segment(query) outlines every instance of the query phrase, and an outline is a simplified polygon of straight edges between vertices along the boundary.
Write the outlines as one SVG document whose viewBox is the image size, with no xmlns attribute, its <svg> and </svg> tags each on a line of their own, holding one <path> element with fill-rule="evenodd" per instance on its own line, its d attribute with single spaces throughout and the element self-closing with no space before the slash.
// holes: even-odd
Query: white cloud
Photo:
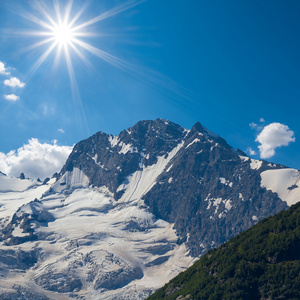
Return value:
<svg viewBox="0 0 300 300">
<path fill-rule="evenodd" d="M 4 95 L 4 98 L 9 101 L 16 101 L 20 99 L 20 97 L 15 95 L 16 94 L 11 94 L 9 95 Z"/>
<path fill-rule="evenodd" d="M 253 122 L 249 124 L 250 128 L 254 129 L 258 127 L 259 126 L 255 123 Z"/>
<path fill-rule="evenodd" d="M 260 134 L 257 136 L 256 141 L 262 145 L 258 146 L 260 153 L 260 157 L 264 159 L 269 158 L 275 155 L 275 149 L 281 146 L 287 146 L 291 142 L 295 142 L 294 131 L 290 130 L 288 126 L 283 124 L 274 122 L 264 127 Z"/>
<path fill-rule="evenodd" d="M 263 123 L 265 122 L 265 119 L 264 118 L 260 118 L 260 122 Z"/>
<path fill-rule="evenodd" d="M 249 146 L 246 150 L 246 153 L 249 153 L 251 155 L 256 155 L 257 154 L 255 150 L 254 150 L 250 147 Z"/>
<path fill-rule="evenodd" d="M 21 82 L 18 78 L 14 77 L 12 77 L 9 79 L 4 80 L 4 84 L 7 86 L 15 88 L 13 87 L 16 87 L 23 88 L 25 85 L 25 83 Z"/>
<path fill-rule="evenodd" d="M 60 128 L 59 130 L 58 128 L 58 132 L 65 134 L 64 133 L 66 132 L 64 130 Z"/>
<path fill-rule="evenodd" d="M 0 153 L 0 171 L 10 176 L 18 177 L 22 171 L 26 177 L 36 179 L 38 178 L 43 179 L 47 177 L 51 177 L 54 173 L 60 171 L 72 149 L 70 146 L 58 146 L 57 141 L 53 141 L 53 144 L 41 143 L 35 138 L 28 140 L 28 144 L 24 145 L 17 150 L 13 150 L 6 154 L 1 152 Z"/>
<path fill-rule="evenodd" d="M 55 113 L 55 109 L 54 106 L 45 104 L 43 104 L 42 107 L 42 114 L 45 116 L 51 115 Z"/>
<path fill-rule="evenodd" d="M 5 67 L 4 63 L 0 61 L 0 74 L 5 75 L 9 75 L 10 74 Z"/>
</svg>

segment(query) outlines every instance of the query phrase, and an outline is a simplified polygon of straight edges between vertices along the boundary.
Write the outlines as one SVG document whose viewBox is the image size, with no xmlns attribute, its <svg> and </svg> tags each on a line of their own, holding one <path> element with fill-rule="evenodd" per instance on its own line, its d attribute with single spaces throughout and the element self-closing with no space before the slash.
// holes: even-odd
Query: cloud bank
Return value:
<svg viewBox="0 0 300 300">
<path fill-rule="evenodd" d="M 13 150 L 6 154 L 1 152 L 0 153 L 0 171 L 10 176 L 18 177 L 22 171 L 27 178 L 37 179 L 38 178 L 43 179 L 47 177 L 51 177 L 54 173 L 60 171 L 60 170 L 65 162 L 73 147 L 67 146 L 58 146 L 56 140 L 52 144 L 40 143 L 38 139 L 34 138 L 28 140 L 28 144 L 24 145 L 17 150 Z"/>
<path fill-rule="evenodd" d="M 25 85 L 25 83 L 21 82 L 18 78 L 14 77 L 12 77 L 9 79 L 4 80 L 4 85 L 14 88 L 15 87 L 23 88 Z"/>
<path fill-rule="evenodd" d="M 15 95 L 16 94 L 11 94 L 9 95 L 4 95 L 4 98 L 9 101 L 16 101 L 20 99 L 20 97 Z"/>
<path fill-rule="evenodd" d="M 288 126 L 283 124 L 274 122 L 264 127 L 260 134 L 257 137 L 255 141 L 259 142 L 262 145 L 258 146 L 260 153 L 260 158 L 265 159 L 270 158 L 275 155 L 275 149 L 282 146 L 287 146 L 291 142 L 295 142 L 294 131 L 290 130 Z"/>
</svg>

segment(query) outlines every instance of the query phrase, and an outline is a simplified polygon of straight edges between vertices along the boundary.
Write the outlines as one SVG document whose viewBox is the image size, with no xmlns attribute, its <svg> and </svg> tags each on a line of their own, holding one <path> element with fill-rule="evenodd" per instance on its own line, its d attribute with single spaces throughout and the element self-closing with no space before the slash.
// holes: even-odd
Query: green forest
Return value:
<svg viewBox="0 0 300 300">
<path fill-rule="evenodd" d="M 152 295 L 149 299 L 175 299 L 180 300 L 184 299 L 215 300 L 224 299 L 228 300 L 241 299 L 300 299 L 300 202 L 274 216 L 264 219 L 254 226 L 225 243 L 218 248 L 211 250 L 204 255 L 191 267 L 173 279 L 162 288 Z"/>
</svg>

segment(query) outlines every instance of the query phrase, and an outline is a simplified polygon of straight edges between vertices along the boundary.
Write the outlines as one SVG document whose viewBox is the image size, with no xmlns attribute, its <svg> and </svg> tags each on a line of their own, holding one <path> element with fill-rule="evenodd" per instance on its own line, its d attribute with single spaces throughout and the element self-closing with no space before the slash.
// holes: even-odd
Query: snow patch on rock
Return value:
<svg viewBox="0 0 300 300">
<path fill-rule="evenodd" d="M 98 154 L 94 154 L 96 155 L 92 157 L 88 154 L 86 154 L 92 158 L 93 161 L 94 159 L 95 164 L 102 168 L 103 169 L 107 170 L 109 169 L 105 168 L 105 166 L 98 162 Z"/>
<path fill-rule="evenodd" d="M 185 147 L 188 148 L 195 143 L 200 142 L 201 142 L 201 140 L 197 138 L 194 140 Z"/>
<path fill-rule="evenodd" d="M 132 153 L 137 153 L 138 151 L 136 147 L 135 147 L 131 144 L 126 144 L 122 142 L 120 142 L 119 145 L 121 147 L 121 151 L 120 149 L 119 154 L 124 154 L 124 155 L 129 152 Z"/>
<path fill-rule="evenodd" d="M 108 137 L 108 139 L 112 147 L 114 147 L 118 145 L 119 141 L 120 141 L 119 136 L 112 136 L 112 135 Z"/>
<path fill-rule="evenodd" d="M 250 168 L 254 170 L 258 170 L 262 165 L 263 161 L 259 160 L 251 159 L 250 166 Z"/>
<path fill-rule="evenodd" d="M 215 198 L 210 197 L 210 194 L 209 194 L 204 201 L 208 201 L 208 204 L 207 209 L 210 209 L 212 206 L 216 208 L 215 209 L 214 214 L 217 214 L 221 203 L 223 203 L 225 208 L 225 211 L 222 211 L 225 213 L 229 211 L 232 207 L 231 200 L 229 199 Z M 223 215 L 222 213 L 221 218 Z M 220 219 L 220 214 L 219 217 Z"/>
<path fill-rule="evenodd" d="M 219 179 L 221 184 L 223 184 L 227 186 L 232 187 L 233 183 L 228 180 L 224 179 L 226 178 L 220 177 Z"/>
<path fill-rule="evenodd" d="M 250 160 L 250 158 L 246 156 L 243 156 L 239 155 L 240 159 L 244 162 L 245 162 Z"/>
</svg>

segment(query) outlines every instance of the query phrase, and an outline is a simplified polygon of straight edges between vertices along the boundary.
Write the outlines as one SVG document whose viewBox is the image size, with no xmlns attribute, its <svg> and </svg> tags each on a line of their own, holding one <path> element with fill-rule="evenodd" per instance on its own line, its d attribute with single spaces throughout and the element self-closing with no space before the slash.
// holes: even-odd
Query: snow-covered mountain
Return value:
<svg viewBox="0 0 300 300">
<path fill-rule="evenodd" d="M 190 265 L 202 254 L 256 223 L 264 217 L 277 213 L 300 200 L 299 171 L 263 161 L 253 160 L 244 153 L 229 146 L 224 139 L 196 123 L 191 130 L 187 130 L 169 121 L 158 119 L 154 121 L 143 121 L 115 136 L 99 132 L 86 140 L 79 142 L 74 148 L 58 177 L 45 185 L 28 180 L 12 179 L 0 173 L 0 224 L 1 228 L 0 261 L 0 299 L 9 299 L 13 297 L 28 299 L 142 299 Z"/>
</svg>

